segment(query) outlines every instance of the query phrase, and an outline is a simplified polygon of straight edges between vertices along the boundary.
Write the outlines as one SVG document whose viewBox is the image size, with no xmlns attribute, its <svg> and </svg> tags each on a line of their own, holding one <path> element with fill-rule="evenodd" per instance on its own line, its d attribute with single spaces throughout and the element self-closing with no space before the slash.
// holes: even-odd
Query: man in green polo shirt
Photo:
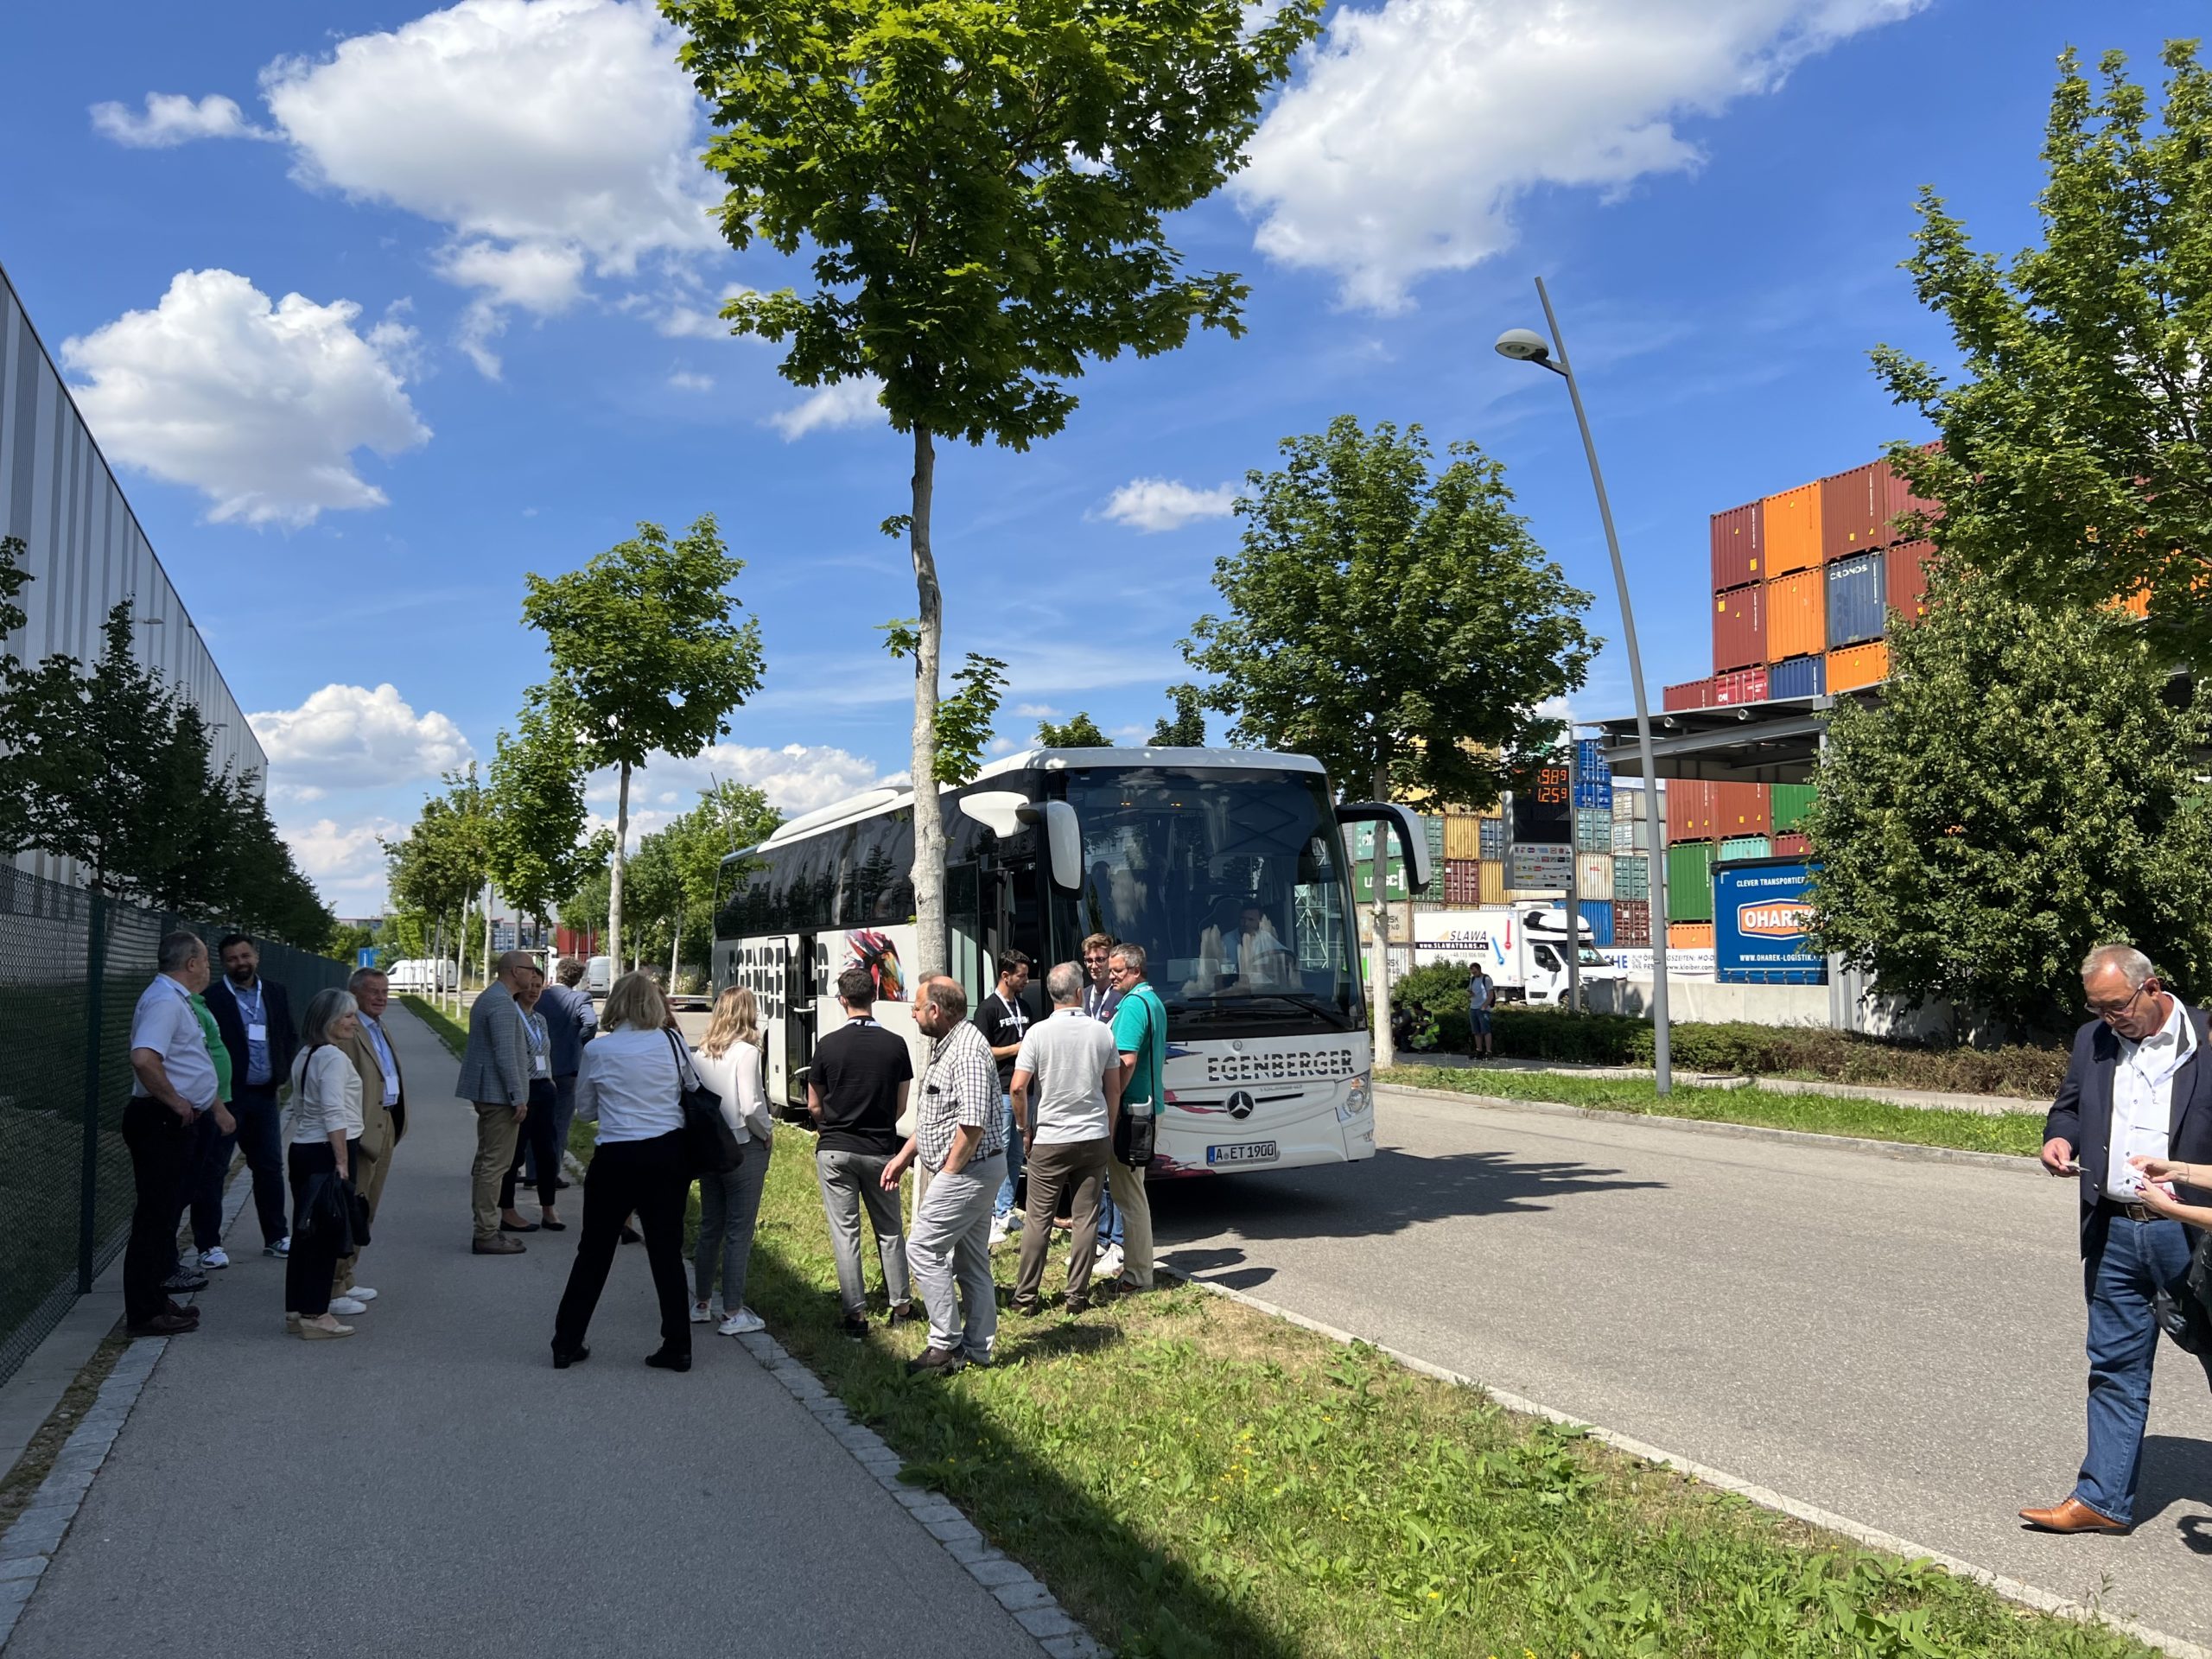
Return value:
<svg viewBox="0 0 2212 1659">
<path fill-rule="evenodd" d="M 1124 1154 L 1131 1151 L 1131 1135 L 1148 1123 L 1155 1135 L 1159 1116 L 1165 1106 L 1166 1011 L 1160 998 L 1143 978 L 1147 960 L 1142 946 L 1123 943 L 1112 948 L 1109 958 L 1109 985 L 1121 997 L 1112 1022 L 1122 1071 L 1121 1109 L 1109 1173 L 1109 1190 L 1123 1224 L 1123 1268 L 1116 1287 L 1122 1291 L 1151 1289 L 1154 1282 L 1154 1243 L 1148 1200 L 1144 1190 L 1144 1165 L 1151 1156 L 1148 1144 L 1139 1164 L 1124 1162 Z"/>
</svg>

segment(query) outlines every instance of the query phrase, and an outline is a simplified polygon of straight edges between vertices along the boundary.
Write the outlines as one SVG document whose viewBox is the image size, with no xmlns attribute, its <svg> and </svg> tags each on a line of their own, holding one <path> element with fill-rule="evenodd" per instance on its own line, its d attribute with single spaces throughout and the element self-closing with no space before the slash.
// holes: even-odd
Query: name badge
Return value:
<svg viewBox="0 0 2212 1659">
<path fill-rule="evenodd" d="M 545 1055 L 534 1056 L 534 1071 L 539 1075 L 550 1075 L 550 1057 Z"/>
<path fill-rule="evenodd" d="M 267 1028 L 265 1024 L 251 1024 L 246 1029 L 249 1042 L 267 1043 Z"/>
</svg>

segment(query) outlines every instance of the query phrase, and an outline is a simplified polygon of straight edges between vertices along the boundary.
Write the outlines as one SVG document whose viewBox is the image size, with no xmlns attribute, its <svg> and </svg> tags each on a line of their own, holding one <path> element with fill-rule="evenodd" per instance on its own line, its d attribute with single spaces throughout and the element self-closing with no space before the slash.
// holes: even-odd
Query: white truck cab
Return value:
<svg viewBox="0 0 2212 1659">
<path fill-rule="evenodd" d="M 1414 912 L 1413 959 L 1415 969 L 1438 963 L 1484 964 L 1501 1001 L 1523 1000 L 1532 1005 L 1551 1006 L 1564 1001 L 1568 984 L 1568 940 L 1564 905 L 1538 901 L 1472 909 Z M 1598 950 L 1589 920 L 1579 917 L 1580 976 L 1584 984 L 1624 979 L 1626 974 Z"/>
</svg>

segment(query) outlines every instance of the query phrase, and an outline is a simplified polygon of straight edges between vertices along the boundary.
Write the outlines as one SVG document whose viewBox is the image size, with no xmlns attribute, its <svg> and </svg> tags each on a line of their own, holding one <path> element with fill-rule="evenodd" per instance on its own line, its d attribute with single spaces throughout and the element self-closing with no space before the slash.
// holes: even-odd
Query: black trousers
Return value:
<svg viewBox="0 0 2212 1659">
<path fill-rule="evenodd" d="M 124 1280 L 126 1322 L 134 1326 L 145 1324 L 165 1312 L 167 1296 L 162 1285 L 176 1264 L 175 1242 L 181 1195 L 197 1141 L 194 1128 L 165 1105 L 149 1097 L 132 1097 L 125 1109 L 121 1130 L 134 1167 L 135 1204 L 124 1262 Z"/>
<path fill-rule="evenodd" d="M 683 1255 L 683 1225 L 691 1177 L 682 1151 L 682 1134 L 673 1132 L 650 1140 L 600 1144 L 588 1169 L 576 1256 L 557 1313 L 553 1345 L 556 1352 L 573 1352 L 582 1345 L 615 1256 L 620 1229 L 632 1212 L 639 1219 L 660 1310 L 662 1344 L 671 1351 L 690 1353 L 689 1288 Z"/>
<path fill-rule="evenodd" d="M 194 1243 L 202 1252 L 220 1243 L 220 1203 L 233 1145 L 243 1150 L 251 1178 L 255 1207 L 264 1244 L 273 1246 L 286 1236 L 285 1167 L 280 1134 L 281 1107 L 274 1084 L 238 1084 L 230 1106 L 238 1127 L 232 1135 L 214 1135 L 194 1179 L 191 1208 Z"/>
<path fill-rule="evenodd" d="M 562 1162 L 557 1138 L 557 1095 L 552 1079 L 533 1079 L 530 1089 L 528 1114 L 519 1129 L 515 1162 L 503 1179 L 500 1198 L 501 1209 L 512 1209 L 518 1181 L 528 1154 L 537 1174 L 535 1183 L 541 1207 L 550 1207 L 555 1204 Z"/>
<path fill-rule="evenodd" d="M 287 1259 L 285 1278 L 285 1312 L 314 1319 L 328 1312 L 338 1251 L 326 1242 L 302 1237 L 299 1226 L 315 1177 L 336 1171 L 335 1152 L 326 1138 L 311 1142 L 293 1142 L 288 1151 L 288 1164 L 293 1208 L 293 1244 Z M 358 1173 L 359 1139 L 347 1141 L 349 1173 Z"/>
</svg>

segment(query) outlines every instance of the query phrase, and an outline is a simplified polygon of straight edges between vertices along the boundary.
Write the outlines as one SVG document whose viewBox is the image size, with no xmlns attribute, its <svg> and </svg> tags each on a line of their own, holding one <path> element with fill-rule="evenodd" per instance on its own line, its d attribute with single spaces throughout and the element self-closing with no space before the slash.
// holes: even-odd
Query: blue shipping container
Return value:
<svg viewBox="0 0 2212 1659">
<path fill-rule="evenodd" d="M 1834 562 L 1827 566 L 1827 645 L 1833 649 L 1881 638 L 1885 626 L 1885 601 L 1883 554 L 1875 551 Z"/>
<path fill-rule="evenodd" d="M 1719 982 L 1821 984 L 1827 982 L 1826 959 L 1808 950 L 1804 935 L 1812 913 L 1808 895 L 1810 871 L 1817 867 L 1799 861 L 1764 860 L 1733 865 L 1723 862 L 1713 868 L 1716 978 Z"/>
<path fill-rule="evenodd" d="M 1792 698 L 1822 695 L 1826 692 L 1825 657 L 1821 654 L 1789 658 L 1771 665 L 1769 671 L 1770 697 L 1775 699 Z"/>
<path fill-rule="evenodd" d="M 1600 808 L 1610 811 L 1612 803 L 1611 768 L 1603 757 L 1598 741 L 1580 739 L 1577 743 L 1574 804 L 1578 808 Z"/>
<path fill-rule="evenodd" d="M 1614 942 L 1614 906 L 1611 901 L 1582 899 L 1579 903 L 1579 913 L 1592 930 L 1592 942 L 1599 948 L 1609 948 Z"/>
</svg>

